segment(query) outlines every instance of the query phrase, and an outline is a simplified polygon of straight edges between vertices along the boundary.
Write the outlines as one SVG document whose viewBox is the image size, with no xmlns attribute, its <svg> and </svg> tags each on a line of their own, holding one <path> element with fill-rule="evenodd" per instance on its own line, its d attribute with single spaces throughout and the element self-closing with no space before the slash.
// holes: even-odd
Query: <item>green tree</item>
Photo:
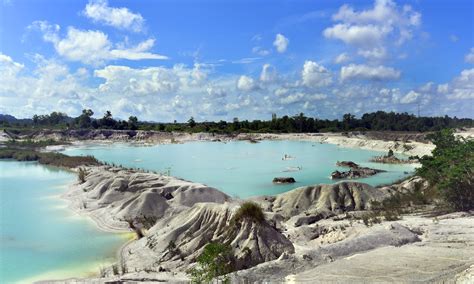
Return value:
<svg viewBox="0 0 474 284">
<path fill-rule="evenodd" d="M 423 156 L 420 161 L 423 166 L 417 170 L 417 174 L 427 179 L 431 186 L 435 187 L 453 209 L 462 211 L 467 210 L 474 209 L 474 139 L 467 140 L 460 138 L 456 138 L 452 129 L 446 129 L 427 136 L 436 146 L 432 153 L 432 156 Z"/>
<path fill-rule="evenodd" d="M 201 255 L 197 258 L 197 266 L 189 270 L 188 273 L 190 275 L 192 283 L 210 283 L 214 280 L 221 281 L 224 283 L 229 283 L 229 279 L 226 277 L 219 277 L 229 273 L 232 271 L 232 259 L 233 259 L 231 247 L 227 245 L 219 243 L 210 243 L 205 246 L 203 251 Z"/>
<path fill-rule="evenodd" d="M 131 130 L 135 130 L 138 129 L 138 118 L 135 116 L 130 116 L 128 120 L 128 125 Z"/>
<path fill-rule="evenodd" d="M 196 125 L 196 123 L 193 117 L 191 117 L 187 122 L 189 126 L 189 127 L 194 128 Z"/>
<path fill-rule="evenodd" d="M 81 111 L 83 112 L 82 113 L 77 119 L 77 123 L 79 126 L 79 128 L 88 128 L 92 125 L 91 124 L 92 119 L 91 118 L 94 113 L 91 109 L 85 109 Z"/>
</svg>

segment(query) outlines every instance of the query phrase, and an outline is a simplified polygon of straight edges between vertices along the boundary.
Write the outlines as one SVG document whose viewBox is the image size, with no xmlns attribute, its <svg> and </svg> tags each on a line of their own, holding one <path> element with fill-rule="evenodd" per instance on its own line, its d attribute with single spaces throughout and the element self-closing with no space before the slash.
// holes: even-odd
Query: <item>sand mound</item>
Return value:
<svg viewBox="0 0 474 284">
<path fill-rule="evenodd" d="M 237 204 L 219 204 L 201 203 L 176 215 L 162 219 L 151 229 L 146 237 L 134 243 L 127 248 L 126 266 L 132 269 L 143 270 L 141 269 L 157 270 L 159 266 L 166 269 L 180 270 L 184 269 L 200 255 L 205 245 L 211 242 L 217 242 L 227 244 L 232 248 L 234 258 L 234 268 L 239 269 L 248 268 L 260 263 L 277 259 L 284 253 L 294 253 L 294 248 L 291 242 L 282 234 L 266 222 L 259 223 L 249 220 L 245 220 L 238 224 L 234 224 L 231 220 L 234 213 L 238 206 Z"/>
<path fill-rule="evenodd" d="M 278 213 L 287 218 L 304 212 L 311 213 L 330 211 L 337 213 L 354 210 L 361 210 L 370 208 L 370 201 L 382 199 L 386 195 L 383 191 L 376 189 L 368 184 L 353 182 L 342 182 L 335 184 L 324 184 L 300 187 L 285 193 L 278 195 L 271 204 L 271 211 Z"/>
<path fill-rule="evenodd" d="M 183 210 L 201 202 L 223 203 L 230 200 L 229 196 L 213 188 L 200 184 L 186 181 L 171 177 L 156 174 L 130 171 L 103 166 L 99 167 L 87 168 L 86 182 L 72 187 L 70 191 L 66 193 L 65 197 L 73 201 L 72 206 L 76 208 L 90 213 L 100 219 L 100 223 L 106 223 L 110 227 L 127 228 L 125 220 L 140 220 L 145 218 L 149 221 L 153 221 L 163 217 Z"/>
</svg>

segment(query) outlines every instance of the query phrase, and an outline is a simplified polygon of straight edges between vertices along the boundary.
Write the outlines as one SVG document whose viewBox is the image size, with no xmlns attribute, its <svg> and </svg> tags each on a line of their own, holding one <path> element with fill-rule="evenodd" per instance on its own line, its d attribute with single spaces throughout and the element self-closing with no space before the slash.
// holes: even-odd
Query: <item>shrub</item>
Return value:
<svg viewBox="0 0 474 284">
<path fill-rule="evenodd" d="M 394 153 L 392 149 L 389 149 L 387 156 L 388 157 L 390 157 L 394 156 Z"/>
<path fill-rule="evenodd" d="M 361 218 L 364 224 L 368 227 L 369 227 L 375 224 L 381 223 L 381 220 L 377 212 L 369 212 L 362 215 Z"/>
<path fill-rule="evenodd" d="M 474 208 L 474 139 L 467 140 L 462 138 L 455 138 L 453 130 L 446 129 L 436 133 L 428 135 L 427 138 L 433 142 L 436 146 L 431 156 L 425 156 L 420 159 L 422 167 L 417 170 L 417 174 L 428 180 L 431 186 L 438 190 L 444 199 L 453 209 L 457 210 L 466 211 Z"/>
<path fill-rule="evenodd" d="M 233 257 L 231 248 L 227 245 L 219 243 L 208 243 L 205 247 L 201 255 L 197 259 L 197 266 L 191 269 L 187 273 L 190 275 L 192 283 L 210 283 L 215 280 L 218 282 L 229 283 L 228 277 L 219 277 L 232 272 L 232 261 Z"/>
<path fill-rule="evenodd" d="M 265 217 L 262 208 L 257 203 L 253 202 L 244 202 L 240 207 L 235 214 L 232 219 L 233 223 L 239 223 L 243 221 L 244 220 L 249 220 L 256 223 L 262 223 L 265 219 Z"/>
<path fill-rule="evenodd" d="M 78 180 L 81 184 L 85 182 L 85 178 L 87 174 L 86 170 L 82 168 L 79 168 L 78 173 Z"/>
</svg>

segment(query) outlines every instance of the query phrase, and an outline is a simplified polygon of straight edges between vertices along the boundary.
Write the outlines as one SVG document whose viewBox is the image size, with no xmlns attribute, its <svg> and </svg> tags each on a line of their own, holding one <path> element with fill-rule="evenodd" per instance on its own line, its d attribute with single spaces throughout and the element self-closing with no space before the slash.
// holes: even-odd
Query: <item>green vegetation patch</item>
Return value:
<svg viewBox="0 0 474 284">
<path fill-rule="evenodd" d="M 30 149 L 8 148 L 0 148 L 0 159 L 14 159 L 18 161 L 37 161 L 41 164 L 60 167 L 71 168 L 75 168 L 81 166 L 86 166 L 99 165 L 101 164 L 97 159 L 92 156 L 68 156 L 60 153 L 48 152 L 40 152 Z"/>
<path fill-rule="evenodd" d="M 265 221 L 265 217 L 262 209 L 259 204 L 258 204 L 254 202 L 244 202 L 237 211 L 233 217 L 231 223 L 235 224 L 240 223 L 245 220 L 249 220 L 256 223 L 261 223 Z"/>
<path fill-rule="evenodd" d="M 187 271 L 192 283 L 213 283 L 215 280 L 218 283 L 230 283 L 229 278 L 223 275 L 233 272 L 232 267 L 233 256 L 231 247 L 228 245 L 214 242 L 206 245 L 201 255 L 197 259 L 197 266 Z"/>
<path fill-rule="evenodd" d="M 425 156 L 420 159 L 422 167 L 417 169 L 416 173 L 429 181 L 430 185 L 439 191 L 439 192 L 446 202 L 452 209 L 464 211 L 474 209 L 474 139 L 469 140 L 459 137 L 455 137 L 453 130 L 446 129 L 427 136 L 436 146 L 432 153 L 432 156 Z"/>
</svg>

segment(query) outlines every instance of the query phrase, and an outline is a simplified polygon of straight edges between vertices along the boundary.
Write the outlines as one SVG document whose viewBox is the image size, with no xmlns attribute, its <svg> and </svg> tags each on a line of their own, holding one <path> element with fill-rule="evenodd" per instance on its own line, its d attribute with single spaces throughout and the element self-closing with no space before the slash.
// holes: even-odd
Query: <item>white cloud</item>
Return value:
<svg viewBox="0 0 474 284">
<path fill-rule="evenodd" d="M 208 94 L 212 99 L 221 98 L 223 98 L 227 96 L 227 93 L 225 89 L 223 88 L 218 87 L 214 86 L 210 86 L 206 89 Z"/>
<path fill-rule="evenodd" d="M 252 48 L 252 52 L 261 56 L 266 56 L 270 54 L 271 52 L 272 51 L 263 48 L 259 46 L 255 46 L 257 47 Z"/>
<path fill-rule="evenodd" d="M 374 47 L 376 48 L 368 49 L 359 49 L 358 52 L 359 55 L 368 59 L 376 60 L 380 60 L 385 58 L 387 56 L 386 51 L 386 49 L 382 47 Z"/>
<path fill-rule="evenodd" d="M 24 68 L 24 65 L 16 62 L 9 56 L 6 55 L 0 52 L 0 68 L 2 76 L 13 76 L 17 74 L 18 72 Z"/>
<path fill-rule="evenodd" d="M 420 96 L 420 94 L 412 90 L 403 97 L 400 99 L 400 103 L 403 104 L 407 104 L 414 103 Z"/>
<path fill-rule="evenodd" d="M 419 91 L 423 93 L 430 93 L 435 92 L 435 83 L 433 82 L 429 82 L 425 84 L 419 88 Z"/>
<path fill-rule="evenodd" d="M 260 81 L 265 82 L 267 83 L 276 81 L 278 76 L 275 67 L 269 64 L 264 64 L 260 75 Z"/>
<path fill-rule="evenodd" d="M 238 79 L 237 84 L 237 89 L 242 90 L 240 91 L 248 92 L 253 91 L 258 89 L 258 86 L 254 79 L 248 76 L 243 75 Z"/>
<path fill-rule="evenodd" d="M 83 12 L 84 15 L 89 18 L 96 22 L 115 27 L 115 28 L 131 30 L 137 32 L 141 31 L 143 27 L 144 21 L 143 17 L 139 14 L 131 12 L 128 8 L 115 8 L 108 6 L 108 0 L 91 0 L 86 6 Z"/>
<path fill-rule="evenodd" d="M 277 34 L 273 44 L 276 48 L 279 53 L 283 53 L 286 51 L 289 44 L 289 39 L 287 38 L 283 35 L 279 33 L 280 34 Z"/>
<path fill-rule="evenodd" d="M 285 105 L 292 104 L 294 103 L 303 101 L 303 100 L 305 96 L 303 93 L 299 92 L 300 93 L 295 93 L 287 96 L 280 99 L 280 103 Z"/>
<path fill-rule="evenodd" d="M 447 84 L 442 84 L 438 85 L 437 90 L 437 92 L 443 94 L 447 94 L 449 91 L 449 84 L 445 83 Z"/>
<path fill-rule="evenodd" d="M 144 41 L 133 47 L 127 48 L 114 48 L 107 35 L 100 31 L 86 30 L 80 30 L 69 26 L 66 37 L 61 39 L 58 34 L 59 30 L 59 26 L 52 26 L 45 22 L 34 22 L 30 27 L 36 27 L 42 31 L 44 40 L 53 44 L 57 53 L 68 60 L 75 61 L 80 61 L 87 64 L 98 65 L 110 60 L 126 59 L 129 60 L 141 60 L 145 59 L 162 60 L 168 58 L 165 56 L 149 52 L 154 44 L 154 39 L 149 39 Z"/>
<path fill-rule="evenodd" d="M 302 77 L 302 82 L 305 86 L 313 88 L 327 86 L 332 83 L 332 77 L 330 71 L 323 66 L 318 64 L 319 63 L 311 61 L 307 60 L 309 61 L 305 61 L 301 75 Z"/>
<path fill-rule="evenodd" d="M 249 64 L 261 59 L 260 57 L 246 57 L 248 58 L 243 58 L 236 60 L 235 60 L 230 63 L 237 64 Z"/>
<path fill-rule="evenodd" d="M 309 94 L 302 92 L 297 92 L 281 98 L 280 101 L 281 104 L 286 105 L 302 102 L 308 102 L 326 99 L 328 97 L 324 94 Z"/>
<path fill-rule="evenodd" d="M 451 95 L 448 96 L 448 98 L 453 99 L 474 99 L 474 68 L 470 69 L 466 69 L 461 72 L 460 76 L 456 77 L 451 84 L 452 88 L 451 89 Z"/>
<path fill-rule="evenodd" d="M 335 58 L 334 62 L 338 64 L 341 64 L 346 62 L 350 60 L 350 58 L 348 54 L 346 53 L 342 53 L 340 54 Z"/>
<path fill-rule="evenodd" d="M 274 94 L 278 97 L 284 96 L 284 95 L 288 94 L 290 90 L 288 88 L 280 87 L 281 88 L 277 88 L 274 92 Z"/>
<path fill-rule="evenodd" d="M 471 48 L 469 53 L 465 56 L 465 61 L 468 63 L 474 64 L 474 47 L 472 48 Z"/>
<path fill-rule="evenodd" d="M 205 72 L 199 69 L 199 65 L 195 65 L 194 68 L 187 68 L 183 65 L 176 65 L 172 68 L 158 67 L 151 67 L 139 69 L 131 68 L 127 66 L 118 66 L 110 65 L 102 69 L 94 71 L 94 76 L 105 79 L 105 82 L 99 86 L 99 90 L 104 93 L 137 94 L 141 94 L 145 95 L 152 94 L 168 94 L 176 92 L 179 90 L 183 91 L 197 86 L 201 86 L 204 82 L 206 75 L 201 74 L 196 77 L 196 72 Z"/>
<path fill-rule="evenodd" d="M 380 65 L 381 66 L 374 66 L 362 65 L 350 64 L 350 65 L 342 67 L 340 73 L 341 80 L 355 79 L 376 80 L 394 80 L 400 78 L 401 72 L 393 68 Z"/>
<path fill-rule="evenodd" d="M 391 31 L 391 27 L 381 27 L 373 25 L 368 25 L 362 26 L 343 24 L 338 24 L 330 28 L 328 28 L 323 31 L 323 35 L 328 38 L 339 39 L 348 44 L 364 46 L 371 46 L 380 44 L 381 40 Z"/>
<path fill-rule="evenodd" d="M 413 37 L 413 30 L 421 24 L 421 14 L 415 11 L 408 5 L 399 8 L 392 0 L 375 0 L 373 8 L 359 11 L 355 11 L 351 6 L 347 5 L 341 6 L 338 12 L 332 16 L 332 19 L 338 23 L 324 30 L 323 35 L 327 38 L 338 39 L 347 44 L 354 45 L 360 47 L 380 47 L 384 45 L 387 38 L 393 38 L 397 44 L 401 44 Z"/>
</svg>

